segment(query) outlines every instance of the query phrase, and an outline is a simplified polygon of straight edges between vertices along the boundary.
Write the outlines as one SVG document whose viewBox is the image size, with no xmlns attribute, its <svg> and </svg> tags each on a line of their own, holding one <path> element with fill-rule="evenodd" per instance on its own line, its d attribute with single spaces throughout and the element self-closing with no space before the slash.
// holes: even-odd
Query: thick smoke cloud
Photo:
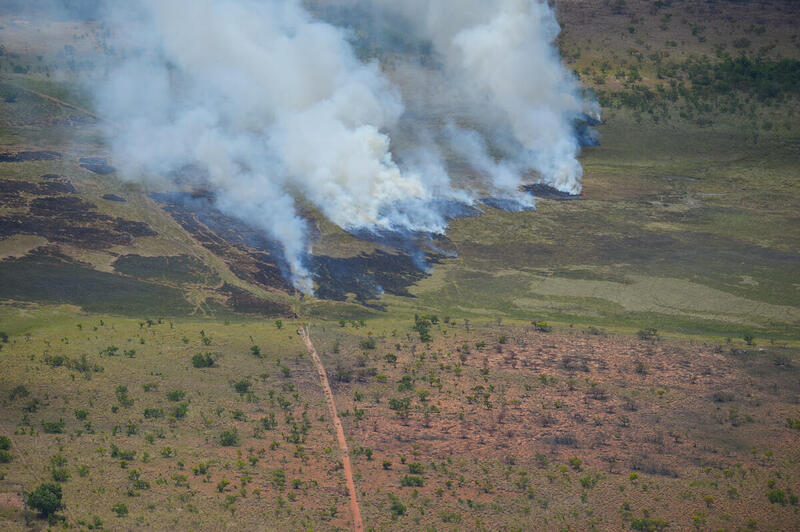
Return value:
<svg viewBox="0 0 800 532">
<path fill-rule="evenodd" d="M 486 144 L 475 129 L 450 126 L 447 133 L 456 151 L 468 156 L 471 163 L 492 177 L 497 190 L 508 193 L 517 189 L 529 170 L 535 170 L 543 182 L 565 192 L 580 194 L 582 170 L 577 158 L 580 148 L 574 132 L 574 121 L 586 113 L 596 116 L 598 109 L 590 102 L 584 101 L 577 80 L 562 64 L 553 43 L 560 30 L 555 14 L 546 3 L 535 0 L 439 0 L 432 2 L 425 0 L 366 0 L 375 8 L 403 17 L 417 33 L 417 38 L 432 43 L 435 56 L 443 62 L 443 73 L 426 69 L 416 75 L 447 86 L 449 90 L 435 94 L 455 103 L 454 113 L 463 115 L 481 129 L 491 132 L 495 139 L 506 139 L 503 146 L 497 146 L 504 158 L 499 165 L 487 150 Z"/>
<path fill-rule="evenodd" d="M 165 177 L 188 165 L 201 168 L 202 182 L 216 192 L 219 208 L 269 232 L 282 246 L 294 285 L 303 292 L 313 292 L 313 279 L 305 264 L 309 246 L 306 223 L 295 211 L 296 198 L 302 196 L 331 221 L 349 231 L 444 232 L 447 224 L 446 212 L 436 206 L 454 202 L 471 204 L 478 191 L 451 182 L 448 154 L 457 154 L 488 179 L 480 188 L 486 193 L 533 203 L 518 188 L 533 170 L 543 181 L 571 194 L 580 192 L 581 171 L 572 120 L 587 108 L 579 96 L 578 85 L 561 64 L 551 43 L 559 31 L 551 9 L 535 0 L 446 0 L 428 1 L 346 0 L 325 2 L 329 9 L 354 8 L 389 21 L 402 21 L 417 33 L 407 37 L 429 47 L 441 68 L 423 66 L 412 56 L 397 60 L 391 69 L 375 60 L 365 62 L 356 56 L 354 32 L 314 17 L 299 0 L 139 0 L 124 4 L 108 4 L 107 16 L 114 24 L 115 51 L 100 82 L 94 84 L 99 111 L 117 125 L 108 128 L 116 164 L 129 179 Z M 436 116 L 426 116 L 427 127 L 409 126 L 409 116 L 427 110 Z"/>
</svg>

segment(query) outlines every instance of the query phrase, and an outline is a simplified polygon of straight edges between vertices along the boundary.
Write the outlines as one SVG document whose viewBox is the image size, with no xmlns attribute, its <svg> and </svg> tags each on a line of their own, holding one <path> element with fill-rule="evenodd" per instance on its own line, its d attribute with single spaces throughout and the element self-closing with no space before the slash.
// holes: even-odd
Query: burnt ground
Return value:
<svg viewBox="0 0 800 532">
<path fill-rule="evenodd" d="M 0 216 L 0 239 L 18 235 L 29 235 L 45 237 L 52 242 L 68 243 L 88 249 L 107 249 L 116 245 L 129 245 L 135 237 L 154 236 L 158 234 L 145 223 L 123 219 L 96 212 L 96 206 L 74 195 L 75 189 L 69 181 L 58 176 L 48 175 L 44 181 L 37 183 L 12 180 L 0 180 L 0 206 L 11 208 L 18 212 Z"/>
<path fill-rule="evenodd" d="M 48 303 L 65 303 L 79 305 L 87 312 L 104 312 L 143 316 L 152 315 L 185 315 L 193 310 L 179 289 L 118 275 L 97 271 L 90 266 L 73 260 L 50 249 L 39 249 L 22 258 L 0 261 L 0 294 L 3 298 Z"/>
<path fill-rule="evenodd" d="M 242 280 L 264 287 L 293 292 L 284 275 L 286 268 L 278 244 L 266 236 L 262 231 L 224 214 L 215 207 L 212 195 L 203 192 L 192 194 L 184 193 L 150 194 L 179 224 L 207 249 L 224 260 L 234 274 Z M 437 260 L 431 253 L 420 257 L 417 251 L 401 249 L 393 253 L 380 250 L 351 257 L 341 258 L 326 256 L 314 256 L 309 266 L 317 284 L 316 297 L 344 302 L 351 293 L 362 305 L 375 299 L 382 293 L 409 296 L 408 288 L 426 276 L 424 263 Z M 393 241 L 381 242 L 391 247 Z"/>
<path fill-rule="evenodd" d="M 166 193 L 154 193 L 150 196 L 156 201 L 196 240 L 207 249 L 224 260 L 232 272 L 242 280 L 262 287 L 293 291 L 291 287 L 284 278 L 280 264 L 281 260 L 275 250 L 275 243 L 266 238 L 263 233 L 252 228 L 240 221 L 225 215 L 215 208 L 210 198 L 206 196 L 194 197 L 188 194 Z"/>
<path fill-rule="evenodd" d="M 33 161 L 54 160 L 62 158 L 62 154 L 54 151 L 23 151 L 21 152 L 14 152 L 0 153 L 0 163 L 9 162 L 26 162 Z"/>
<path fill-rule="evenodd" d="M 533 195 L 538 198 L 544 199 L 563 200 L 574 200 L 581 199 L 582 195 L 575 195 L 565 192 L 560 191 L 557 189 L 548 185 L 540 183 L 534 184 L 523 186 L 523 190 Z"/>
<path fill-rule="evenodd" d="M 170 256 L 158 256 L 152 257 L 131 254 L 120 256 L 113 265 L 116 272 L 142 279 L 155 280 L 179 284 L 218 284 L 220 280 L 217 274 L 198 259 L 186 255 Z"/>
<path fill-rule="evenodd" d="M 226 282 L 218 291 L 222 295 L 227 297 L 226 303 L 228 307 L 237 312 L 249 314 L 255 314 L 274 317 L 281 316 L 293 318 L 297 317 L 289 305 L 273 301 L 269 301 L 258 297 L 247 291 Z"/>
<path fill-rule="evenodd" d="M 100 175 L 107 175 L 116 172 L 116 170 L 113 166 L 109 165 L 107 159 L 103 157 L 84 157 L 79 159 L 80 166 L 83 168 Z"/>
</svg>

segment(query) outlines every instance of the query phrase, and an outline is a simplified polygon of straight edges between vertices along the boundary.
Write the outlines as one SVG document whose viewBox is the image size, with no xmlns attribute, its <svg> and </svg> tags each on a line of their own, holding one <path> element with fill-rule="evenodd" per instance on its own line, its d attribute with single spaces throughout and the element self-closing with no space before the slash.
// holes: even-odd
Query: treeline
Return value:
<svg viewBox="0 0 800 532">
<path fill-rule="evenodd" d="M 655 121 L 671 117 L 672 104 L 680 103 L 684 105 L 679 112 L 681 117 L 696 120 L 701 125 L 711 125 L 710 120 L 701 116 L 711 112 L 730 113 L 742 113 L 755 101 L 767 105 L 781 103 L 800 94 L 800 61 L 793 59 L 784 59 L 772 61 L 761 58 L 752 59 L 746 56 L 734 57 L 724 54 L 721 61 L 714 62 L 707 56 L 689 58 L 683 62 L 657 66 L 657 78 L 665 81 L 652 87 L 642 83 L 642 78 L 637 66 L 632 65 L 627 72 L 617 72 L 617 78 L 624 80 L 625 90 L 615 92 L 597 90 L 598 102 L 605 108 L 627 108 L 638 114 L 646 113 Z"/>
</svg>

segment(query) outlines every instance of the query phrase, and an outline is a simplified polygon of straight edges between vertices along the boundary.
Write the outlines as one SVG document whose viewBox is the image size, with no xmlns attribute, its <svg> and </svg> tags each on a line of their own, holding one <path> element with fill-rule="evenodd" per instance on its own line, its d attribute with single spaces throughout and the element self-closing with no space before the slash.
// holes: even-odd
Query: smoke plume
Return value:
<svg viewBox="0 0 800 532">
<path fill-rule="evenodd" d="M 303 196 L 331 221 L 348 231 L 445 232 L 448 214 L 438 206 L 459 202 L 471 205 L 481 192 L 533 204 L 518 188 L 525 180 L 536 179 L 572 194 L 580 191 L 581 170 L 573 121 L 590 107 L 581 97 L 576 80 L 561 64 L 552 42 L 560 31 L 551 8 L 537 0 L 402 0 L 332 0 L 305 5 L 298 0 L 137 0 L 126 4 L 108 3 L 105 11 L 114 28 L 109 58 L 100 80 L 93 84 L 99 111 L 119 127 L 108 127 L 115 163 L 128 179 L 163 178 L 188 165 L 202 168 L 203 184 L 214 189 L 220 209 L 266 231 L 282 245 L 293 283 L 302 292 L 313 293 L 313 279 L 305 264 L 310 247 L 306 222 L 296 213 L 295 200 Z M 381 65 L 389 53 L 380 31 L 363 31 L 378 24 L 398 24 L 411 29 L 403 46 L 425 51 L 421 54 L 404 53 Z M 460 158 L 486 179 L 480 184 L 462 182 L 453 172 L 452 158 Z M 342 22 L 342 13 L 354 14 L 357 20 Z"/>
</svg>

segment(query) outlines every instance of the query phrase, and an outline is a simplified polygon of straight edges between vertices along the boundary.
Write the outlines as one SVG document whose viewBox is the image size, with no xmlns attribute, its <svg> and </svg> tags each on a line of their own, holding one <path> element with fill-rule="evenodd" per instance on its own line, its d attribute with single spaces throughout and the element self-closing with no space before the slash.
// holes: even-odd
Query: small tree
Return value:
<svg viewBox="0 0 800 532">
<path fill-rule="evenodd" d="M 32 508 L 36 510 L 45 517 L 49 517 L 65 507 L 62 503 L 62 490 L 61 486 L 53 482 L 44 482 L 38 486 L 35 490 L 27 495 L 27 504 Z"/>
<path fill-rule="evenodd" d="M 206 368 L 213 367 L 215 362 L 211 354 L 207 352 L 205 353 L 198 353 L 192 357 L 192 363 L 195 368 Z"/>
<path fill-rule="evenodd" d="M 239 437 L 237 429 L 234 429 L 223 431 L 220 436 L 220 442 L 222 446 L 234 446 L 238 445 L 239 441 Z"/>
</svg>

